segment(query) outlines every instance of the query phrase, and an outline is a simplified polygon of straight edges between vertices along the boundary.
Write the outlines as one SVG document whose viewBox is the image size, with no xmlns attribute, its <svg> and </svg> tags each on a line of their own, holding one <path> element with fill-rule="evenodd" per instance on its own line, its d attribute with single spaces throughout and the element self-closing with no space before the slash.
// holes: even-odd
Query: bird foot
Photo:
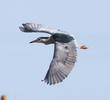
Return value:
<svg viewBox="0 0 110 100">
<path fill-rule="evenodd" d="M 87 47 L 83 45 L 83 46 L 78 47 L 81 49 L 88 49 L 88 47 Z"/>
</svg>

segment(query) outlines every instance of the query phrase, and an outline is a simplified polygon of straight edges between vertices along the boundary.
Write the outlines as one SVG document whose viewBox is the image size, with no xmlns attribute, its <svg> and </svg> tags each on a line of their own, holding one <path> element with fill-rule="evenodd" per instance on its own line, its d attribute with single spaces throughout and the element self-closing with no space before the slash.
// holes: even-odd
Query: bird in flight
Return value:
<svg viewBox="0 0 110 100">
<path fill-rule="evenodd" d="M 23 32 L 40 32 L 47 33 L 51 35 L 50 37 L 40 37 L 30 42 L 31 43 L 44 43 L 46 45 L 50 44 L 54 44 L 54 53 L 53 58 L 50 64 L 50 66 L 45 77 L 43 81 L 50 85 L 62 82 L 68 75 L 71 71 L 75 64 L 76 60 L 77 52 L 77 48 L 84 49 L 89 49 L 85 46 L 78 46 L 78 45 L 74 37 L 74 36 L 71 35 L 66 32 L 62 31 L 58 29 L 55 29 L 44 26 L 40 24 L 26 23 L 25 24 L 21 24 L 23 25 L 18 28 Z"/>
</svg>

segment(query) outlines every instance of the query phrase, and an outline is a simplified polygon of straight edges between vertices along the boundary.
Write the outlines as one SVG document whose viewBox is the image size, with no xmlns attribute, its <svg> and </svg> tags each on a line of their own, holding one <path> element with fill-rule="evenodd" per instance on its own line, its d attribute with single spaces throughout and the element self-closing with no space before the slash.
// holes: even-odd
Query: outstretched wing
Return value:
<svg viewBox="0 0 110 100">
<path fill-rule="evenodd" d="M 55 84 L 63 81 L 68 75 L 71 71 L 75 64 L 76 60 L 77 53 L 76 46 L 74 40 L 68 43 L 62 43 L 56 42 L 54 52 L 54 56 L 49 68 L 49 69 L 44 79 L 44 80 L 46 83 L 52 85 L 50 84 Z"/>
<path fill-rule="evenodd" d="M 21 24 L 24 26 L 20 26 L 19 29 L 23 32 L 40 32 L 47 33 L 51 35 L 55 34 L 56 33 L 61 33 L 59 34 L 63 33 L 61 34 L 67 34 L 67 32 L 64 32 L 58 29 L 56 29 L 44 26 L 40 24 L 28 23 L 24 23 L 26 24 Z"/>
</svg>

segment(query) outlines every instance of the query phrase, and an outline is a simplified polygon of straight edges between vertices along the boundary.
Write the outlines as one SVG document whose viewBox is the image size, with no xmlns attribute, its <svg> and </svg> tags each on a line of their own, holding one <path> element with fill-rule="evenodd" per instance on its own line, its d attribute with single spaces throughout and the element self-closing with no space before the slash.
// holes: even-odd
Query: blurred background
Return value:
<svg viewBox="0 0 110 100">
<path fill-rule="evenodd" d="M 32 99 L 37 100 L 96 100 L 110 100 L 110 44 L 109 46 L 110 40 L 110 0 L 1 0 L 0 3 L 0 95 L 5 94 L 8 96 L 8 100 L 28 100 Z M 27 22 L 32 22 L 38 24 L 42 24 L 53 28 L 60 29 L 74 35 L 79 45 L 84 45 L 88 46 L 88 50 L 78 50 L 78 55 L 76 64 L 74 68 L 70 74 L 67 79 L 65 79 L 62 83 L 52 86 L 50 86 L 40 81 L 45 77 L 45 75 L 48 69 L 53 56 L 54 49 L 54 45 L 33 44 L 29 44 L 29 42 L 35 39 L 40 36 L 47 36 L 47 34 L 37 33 L 32 34 L 30 33 L 21 33 L 18 27 L 23 23 Z"/>
</svg>

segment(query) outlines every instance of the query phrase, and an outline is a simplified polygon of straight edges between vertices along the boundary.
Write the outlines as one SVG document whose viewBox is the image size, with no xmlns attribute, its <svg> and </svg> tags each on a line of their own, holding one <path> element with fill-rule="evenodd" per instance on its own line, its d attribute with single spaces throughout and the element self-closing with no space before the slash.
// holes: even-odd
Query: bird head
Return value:
<svg viewBox="0 0 110 100">
<path fill-rule="evenodd" d="M 30 42 L 31 43 L 46 43 L 46 41 L 47 41 L 49 37 L 40 37 Z"/>
</svg>

